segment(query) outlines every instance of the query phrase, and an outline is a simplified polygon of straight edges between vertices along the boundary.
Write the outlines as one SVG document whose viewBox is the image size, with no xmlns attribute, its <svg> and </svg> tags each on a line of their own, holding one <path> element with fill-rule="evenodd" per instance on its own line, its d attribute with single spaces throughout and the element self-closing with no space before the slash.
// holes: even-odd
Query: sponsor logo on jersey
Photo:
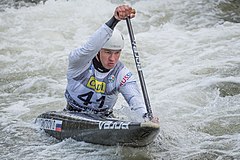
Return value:
<svg viewBox="0 0 240 160">
<path fill-rule="evenodd" d="M 129 126 L 130 122 L 123 122 L 115 121 L 117 122 L 111 121 L 103 121 L 99 122 L 99 127 L 100 131 L 102 129 L 129 129 Z"/>
<path fill-rule="evenodd" d="M 115 79 L 115 77 L 116 76 L 112 75 L 108 77 L 108 81 L 111 83 L 113 83 Z"/>
<path fill-rule="evenodd" d="M 106 83 L 104 82 L 99 81 L 96 79 L 94 78 L 96 77 L 91 76 L 87 84 L 87 88 L 88 87 L 94 90 L 99 93 L 105 93 L 106 87 Z"/>
<path fill-rule="evenodd" d="M 125 75 L 120 83 L 120 86 L 123 86 L 132 75 L 132 73 L 130 72 Z"/>
</svg>

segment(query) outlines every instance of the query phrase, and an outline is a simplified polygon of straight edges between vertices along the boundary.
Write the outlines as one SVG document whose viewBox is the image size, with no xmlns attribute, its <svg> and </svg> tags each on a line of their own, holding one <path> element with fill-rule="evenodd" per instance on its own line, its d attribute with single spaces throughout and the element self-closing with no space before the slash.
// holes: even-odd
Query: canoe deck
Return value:
<svg viewBox="0 0 240 160">
<path fill-rule="evenodd" d="M 90 143 L 105 145 L 120 145 L 138 147 L 145 146 L 151 143 L 155 139 L 159 132 L 160 128 L 159 124 L 154 123 L 150 122 L 142 122 L 144 123 L 136 122 L 124 121 L 113 118 L 102 117 L 96 114 L 89 114 L 78 112 L 61 111 L 57 112 L 55 111 L 51 111 L 42 114 L 37 117 L 36 122 L 37 125 L 40 125 L 40 128 L 44 129 L 47 134 L 58 139 L 62 140 L 66 138 L 72 138 L 78 141 L 84 141 Z"/>
</svg>

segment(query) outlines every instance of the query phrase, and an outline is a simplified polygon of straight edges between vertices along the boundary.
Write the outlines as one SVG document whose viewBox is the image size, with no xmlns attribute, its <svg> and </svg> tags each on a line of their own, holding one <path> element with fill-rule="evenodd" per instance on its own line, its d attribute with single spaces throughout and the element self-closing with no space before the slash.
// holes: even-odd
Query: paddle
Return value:
<svg viewBox="0 0 240 160">
<path fill-rule="evenodd" d="M 130 18 L 128 17 L 126 20 L 129 34 L 131 42 L 133 54 L 134 56 L 136 66 L 138 73 L 138 74 L 140 81 L 143 95 L 146 108 L 148 113 L 147 113 L 150 120 L 152 120 L 153 116 L 151 108 L 150 101 L 148 95 L 146 86 L 142 70 L 141 65 L 139 58 L 139 55 L 137 49 L 136 42 L 135 40 L 133 31 Z"/>
</svg>

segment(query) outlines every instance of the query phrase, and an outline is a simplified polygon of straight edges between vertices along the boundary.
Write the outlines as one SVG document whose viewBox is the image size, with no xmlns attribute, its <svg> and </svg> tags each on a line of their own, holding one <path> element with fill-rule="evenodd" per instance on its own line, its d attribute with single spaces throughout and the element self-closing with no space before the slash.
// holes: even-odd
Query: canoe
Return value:
<svg viewBox="0 0 240 160">
<path fill-rule="evenodd" d="M 119 119 L 100 116 L 97 114 L 92 114 L 79 112 L 67 111 L 52 111 L 41 114 L 37 117 L 35 123 L 48 134 L 53 137 L 57 139 L 62 140 L 67 138 L 71 138 L 80 141 L 84 141 L 90 143 L 98 144 L 103 145 L 119 145 L 136 147 L 140 147 L 145 146 L 153 142 L 159 132 L 160 128 L 159 124 L 151 122 L 135 122 L 119 120 Z"/>
</svg>

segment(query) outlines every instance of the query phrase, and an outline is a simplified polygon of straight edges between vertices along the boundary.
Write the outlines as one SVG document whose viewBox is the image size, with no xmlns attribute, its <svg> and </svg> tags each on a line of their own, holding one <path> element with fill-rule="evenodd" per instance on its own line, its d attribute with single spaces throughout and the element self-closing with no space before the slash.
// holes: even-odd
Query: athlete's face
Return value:
<svg viewBox="0 0 240 160">
<path fill-rule="evenodd" d="M 116 64 L 118 61 L 120 56 L 121 50 L 115 50 L 101 49 L 100 52 L 100 59 L 102 64 L 104 68 L 108 69 L 112 69 Z"/>
</svg>

